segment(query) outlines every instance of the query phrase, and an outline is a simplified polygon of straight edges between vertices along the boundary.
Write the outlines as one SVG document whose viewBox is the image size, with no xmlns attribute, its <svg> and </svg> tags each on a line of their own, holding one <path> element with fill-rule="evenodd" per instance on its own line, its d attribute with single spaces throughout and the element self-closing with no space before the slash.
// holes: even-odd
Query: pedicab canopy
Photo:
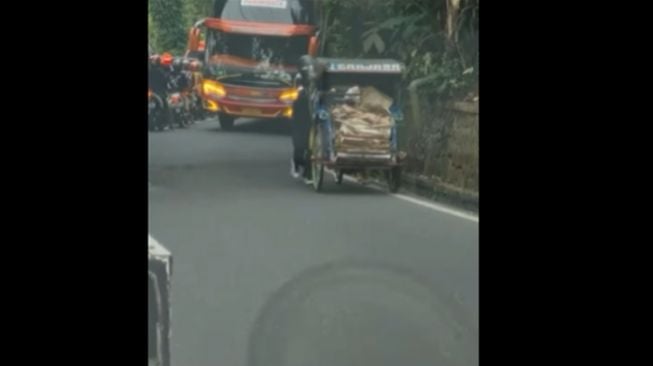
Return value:
<svg viewBox="0 0 653 366">
<path fill-rule="evenodd" d="M 333 74 L 343 73 L 378 74 L 393 74 L 400 75 L 404 72 L 405 68 L 404 64 L 398 61 L 390 59 L 351 59 L 329 58 L 316 58 L 317 63 L 323 64 L 325 72 Z"/>
<path fill-rule="evenodd" d="M 328 91 L 334 87 L 359 85 L 360 86 L 369 86 L 374 87 L 386 94 L 395 97 L 405 69 L 404 64 L 398 61 L 390 59 L 353 59 L 331 58 L 321 58 L 303 57 L 300 62 L 300 67 L 302 71 L 302 78 L 315 80 L 317 83 L 316 87 L 322 91 Z"/>
</svg>

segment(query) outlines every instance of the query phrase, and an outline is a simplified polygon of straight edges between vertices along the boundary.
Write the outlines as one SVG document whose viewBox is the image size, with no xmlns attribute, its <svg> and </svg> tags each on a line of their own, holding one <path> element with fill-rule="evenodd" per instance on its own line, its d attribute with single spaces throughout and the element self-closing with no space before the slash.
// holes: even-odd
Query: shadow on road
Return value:
<svg viewBox="0 0 653 366">
<path fill-rule="evenodd" d="M 330 180 L 326 180 L 323 184 L 322 192 L 319 193 L 323 195 L 345 196 L 350 195 L 354 195 L 359 196 L 364 195 L 375 196 L 373 195 L 381 196 L 386 193 L 376 190 L 374 190 L 362 185 L 356 185 L 349 183 L 345 183 L 341 185 L 338 185 L 334 182 Z M 308 189 L 312 189 L 311 187 L 307 187 Z"/>
<path fill-rule="evenodd" d="M 231 131 L 224 131 L 218 126 L 208 129 L 212 132 L 223 133 L 247 133 L 251 134 L 274 135 L 290 136 L 290 121 L 279 119 L 258 119 L 254 120 L 250 119 L 241 119 L 236 121 L 235 125 Z"/>
</svg>

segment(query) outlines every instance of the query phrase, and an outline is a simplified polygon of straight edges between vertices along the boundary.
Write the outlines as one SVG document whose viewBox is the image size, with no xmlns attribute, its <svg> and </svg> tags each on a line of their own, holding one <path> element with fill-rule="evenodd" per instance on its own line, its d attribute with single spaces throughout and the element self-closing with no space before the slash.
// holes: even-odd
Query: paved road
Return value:
<svg viewBox="0 0 653 366">
<path fill-rule="evenodd" d="M 174 255 L 173 292 L 173 366 L 323 366 L 477 365 L 478 293 L 478 223 L 411 203 L 352 183 L 336 186 L 330 178 L 327 182 L 327 193 L 319 194 L 289 176 L 290 142 L 285 124 L 274 121 L 250 121 L 229 132 L 221 132 L 216 122 L 206 121 L 186 130 L 149 134 L 149 233 L 169 248 Z"/>
</svg>

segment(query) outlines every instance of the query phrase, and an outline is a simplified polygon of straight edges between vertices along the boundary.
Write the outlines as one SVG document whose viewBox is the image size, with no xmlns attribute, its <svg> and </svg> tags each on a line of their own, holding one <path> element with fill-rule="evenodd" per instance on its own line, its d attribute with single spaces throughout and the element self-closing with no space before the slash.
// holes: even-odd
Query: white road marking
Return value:
<svg viewBox="0 0 653 366">
<path fill-rule="evenodd" d="M 411 202 L 421 206 L 445 213 L 461 218 L 466 219 L 478 223 L 479 219 L 478 215 L 473 214 L 451 208 L 444 205 L 426 201 L 402 194 L 391 194 L 395 197 L 401 199 L 405 201 Z"/>
<path fill-rule="evenodd" d="M 466 212 L 433 202 L 428 201 L 403 194 L 395 193 L 396 194 L 387 193 L 396 198 L 427 208 L 471 221 L 478 223 L 479 221 L 479 216 L 472 213 Z M 374 183 L 363 185 L 378 191 L 385 191 L 382 187 Z M 343 180 L 356 184 L 362 185 L 358 180 L 346 175 Z"/>
</svg>

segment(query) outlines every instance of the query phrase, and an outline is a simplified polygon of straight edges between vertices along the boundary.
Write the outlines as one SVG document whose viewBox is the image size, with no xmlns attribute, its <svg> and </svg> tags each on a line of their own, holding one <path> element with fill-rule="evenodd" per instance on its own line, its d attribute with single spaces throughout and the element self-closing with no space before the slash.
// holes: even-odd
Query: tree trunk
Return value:
<svg viewBox="0 0 653 366">
<path fill-rule="evenodd" d="M 456 39 L 458 19 L 459 11 L 460 13 L 461 0 L 446 0 L 446 35 L 449 48 L 450 47 L 455 47 Z"/>
</svg>

